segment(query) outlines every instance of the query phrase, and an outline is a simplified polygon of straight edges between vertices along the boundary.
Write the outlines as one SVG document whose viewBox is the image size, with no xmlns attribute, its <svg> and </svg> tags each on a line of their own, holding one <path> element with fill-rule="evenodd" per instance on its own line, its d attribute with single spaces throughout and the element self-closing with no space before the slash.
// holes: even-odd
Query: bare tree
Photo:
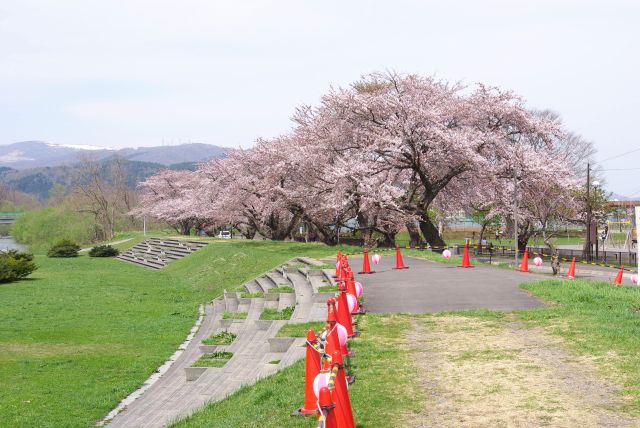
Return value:
<svg viewBox="0 0 640 428">
<path fill-rule="evenodd" d="M 116 156 L 106 167 L 97 159 L 90 157 L 82 157 L 80 161 L 77 175 L 74 185 L 74 191 L 79 197 L 79 211 L 93 214 L 96 224 L 100 229 L 96 235 L 97 239 L 109 239 L 113 237 L 117 218 L 121 215 L 130 211 L 132 207 L 132 197 L 126 186 L 126 173 L 125 160 Z"/>
</svg>

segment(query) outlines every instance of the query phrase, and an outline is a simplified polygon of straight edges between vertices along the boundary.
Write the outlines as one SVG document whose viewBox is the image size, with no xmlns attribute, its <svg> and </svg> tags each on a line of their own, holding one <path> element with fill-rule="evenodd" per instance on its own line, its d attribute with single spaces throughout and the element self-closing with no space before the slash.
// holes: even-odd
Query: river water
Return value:
<svg viewBox="0 0 640 428">
<path fill-rule="evenodd" d="M 8 236 L 1 236 L 0 239 L 0 251 L 4 251 L 13 249 L 23 251 L 27 248 L 25 246 L 17 243 L 12 237 Z"/>
</svg>

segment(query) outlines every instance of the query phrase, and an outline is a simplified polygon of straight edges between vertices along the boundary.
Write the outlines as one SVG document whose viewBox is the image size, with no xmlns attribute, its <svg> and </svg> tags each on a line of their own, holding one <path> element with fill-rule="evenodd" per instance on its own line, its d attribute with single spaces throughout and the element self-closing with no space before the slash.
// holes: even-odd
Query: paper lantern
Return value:
<svg viewBox="0 0 640 428">
<path fill-rule="evenodd" d="M 346 328 L 338 322 L 336 325 L 340 346 L 344 346 L 346 343 L 348 338 L 348 334 Z"/>
<path fill-rule="evenodd" d="M 357 298 L 352 294 L 348 293 L 346 297 L 347 297 L 347 300 L 349 312 L 353 313 L 356 307 L 357 303 Z"/>
<path fill-rule="evenodd" d="M 330 377 L 330 373 L 326 372 L 320 372 L 315 378 L 313 384 L 313 388 L 316 398 L 318 398 L 320 389 L 324 387 L 327 387 L 329 382 Z"/>
<path fill-rule="evenodd" d="M 361 297 L 363 293 L 363 287 L 361 283 L 359 282 L 355 282 L 355 287 L 356 295 L 357 297 Z"/>
<path fill-rule="evenodd" d="M 535 266 L 541 266 L 543 263 L 542 259 L 539 257 L 535 257 L 533 261 Z"/>
<path fill-rule="evenodd" d="M 451 256 L 451 251 L 447 249 L 446 249 L 442 252 L 442 256 L 446 259 L 449 259 Z"/>
<path fill-rule="evenodd" d="M 381 260 L 381 256 L 379 254 L 375 254 L 372 256 L 372 260 L 375 265 L 377 265 L 379 264 Z"/>
</svg>

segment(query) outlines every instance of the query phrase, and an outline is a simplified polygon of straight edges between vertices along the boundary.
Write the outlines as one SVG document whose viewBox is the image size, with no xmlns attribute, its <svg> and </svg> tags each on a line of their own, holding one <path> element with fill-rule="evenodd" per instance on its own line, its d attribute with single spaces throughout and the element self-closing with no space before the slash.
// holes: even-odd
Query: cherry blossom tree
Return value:
<svg viewBox="0 0 640 428">
<path fill-rule="evenodd" d="M 547 222 L 554 214 L 549 209 L 560 205 L 557 200 L 547 199 L 547 210 L 543 209 L 538 193 L 545 190 L 564 197 L 573 175 L 568 154 L 567 136 L 556 117 L 529 111 L 523 101 L 513 93 L 482 85 L 470 88 L 429 77 L 390 73 L 368 75 L 349 87 L 331 89 L 317 106 L 300 106 L 293 116 L 295 127 L 289 134 L 267 140 L 259 140 L 252 149 L 231 151 L 226 158 L 203 163 L 194 173 L 163 172 L 141 184 L 145 193 L 139 211 L 186 227 L 199 221 L 232 224 L 250 237 L 257 232 L 270 239 L 290 239 L 302 223 L 327 244 L 336 244 L 339 229 L 354 219 L 368 246 L 380 241 L 392 243 L 398 231 L 405 225 L 415 241 L 425 241 L 438 248 L 445 244 L 437 225 L 438 219 L 465 209 L 472 205 L 486 208 L 491 215 L 505 214 L 513 207 L 513 176 L 523 181 L 520 208 L 525 244 L 533 224 Z M 568 203 L 563 212 L 572 208 Z"/>
<path fill-rule="evenodd" d="M 200 220 L 204 220 L 204 216 L 198 205 L 194 205 L 194 202 L 199 201 L 199 182 L 197 173 L 189 171 L 176 171 L 167 169 L 161 171 L 138 184 L 142 194 L 140 198 L 139 206 L 132 211 L 133 215 L 140 217 L 145 215 L 165 221 L 174 227 L 180 233 L 186 235 Z"/>
</svg>

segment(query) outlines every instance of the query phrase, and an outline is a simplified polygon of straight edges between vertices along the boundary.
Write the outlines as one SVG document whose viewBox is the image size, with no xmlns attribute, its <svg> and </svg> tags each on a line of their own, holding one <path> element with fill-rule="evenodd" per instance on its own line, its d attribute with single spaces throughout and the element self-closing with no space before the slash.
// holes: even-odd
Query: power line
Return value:
<svg viewBox="0 0 640 428">
<path fill-rule="evenodd" d="M 617 155 L 602 160 L 598 162 L 601 163 L 614 159 L 621 157 L 634 152 L 640 151 L 640 148 L 637 148 L 630 151 Z"/>
<path fill-rule="evenodd" d="M 627 171 L 640 170 L 640 167 L 636 168 L 621 168 L 603 169 L 596 169 L 595 171 L 599 172 L 614 171 Z"/>
</svg>

